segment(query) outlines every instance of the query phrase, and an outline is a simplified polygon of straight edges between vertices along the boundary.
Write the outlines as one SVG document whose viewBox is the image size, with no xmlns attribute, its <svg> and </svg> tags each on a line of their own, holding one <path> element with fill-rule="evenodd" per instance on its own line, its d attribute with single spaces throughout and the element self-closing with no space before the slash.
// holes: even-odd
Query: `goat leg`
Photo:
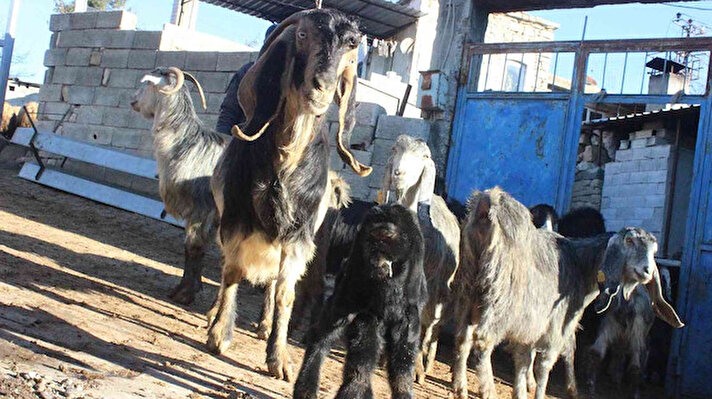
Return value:
<svg viewBox="0 0 712 399">
<path fill-rule="evenodd" d="M 569 399 L 578 399 L 578 392 L 574 366 L 575 356 L 575 336 L 570 338 L 570 340 L 565 349 L 562 355 L 565 369 L 566 380 L 567 394 Z"/>
<path fill-rule="evenodd" d="M 237 308 L 236 298 L 239 283 L 243 276 L 242 270 L 238 265 L 231 263 L 225 263 L 223 270 L 219 294 L 215 304 L 208 314 L 209 326 L 207 346 L 209 350 L 216 354 L 224 353 L 228 348 L 231 340 L 234 327 Z"/>
<path fill-rule="evenodd" d="M 551 350 L 542 352 L 538 356 L 537 362 L 535 363 L 536 371 L 536 377 L 537 387 L 535 395 L 535 399 L 545 399 L 550 372 L 552 368 L 558 359 L 559 353 Z"/>
<path fill-rule="evenodd" d="M 534 372 L 534 364 L 536 357 L 536 350 L 531 350 L 531 356 L 527 371 L 527 392 L 534 392 L 536 389 L 536 380 Z"/>
<path fill-rule="evenodd" d="M 452 388 L 456 399 L 467 399 L 468 395 L 467 382 L 467 361 L 471 351 L 473 343 L 473 339 L 475 328 L 475 324 L 469 324 L 469 320 L 462 320 L 462 317 L 459 317 L 456 335 L 456 358 L 452 368 Z"/>
<path fill-rule="evenodd" d="M 276 287 L 277 280 L 274 280 L 266 286 L 264 291 L 263 304 L 261 318 L 257 331 L 257 338 L 263 340 L 267 340 L 272 329 L 272 325 L 274 314 Z"/>
<path fill-rule="evenodd" d="M 203 227 L 199 224 L 189 223 L 186 229 L 186 235 L 184 247 L 185 256 L 183 275 L 179 284 L 167 296 L 177 303 L 187 305 L 193 302 L 197 293 L 202 289 L 202 279 L 203 260 L 205 252 L 205 246 L 208 240 L 201 231 Z"/>
<path fill-rule="evenodd" d="M 348 347 L 343 374 L 343 382 L 337 394 L 335 399 L 373 399 L 373 394 L 371 384 L 371 377 L 377 366 L 382 345 L 381 333 L 379 329 L 379 323 L 375 316 L 363 313 L 358 315 L 347 328 L 346 335 Z"/>
<path fill-rule="evenodd" d="M 595 391 L 597 379 L 598 371 L 601 362 L 603 358 L 601 354 L 597 351 L 592 348 L 589 352 L 587 357 L 586 366 L 586 383 L 589 396 L 595 397 Z"/>
<path fill-rule="evenodd" d="M 514 375 L 513 398 L 518 399 L 522 399 L 527 398 L 527 394 L 529 371 L 535 357 L 535 351 L 526 346 L 520 345 L 511 345 L 512 349 L 511 350 L 514 360 Z"/>
<path fill-rule="evenodd" d="M 388 359 L 387 370 L 393 399 L 411 399 L 413 396 L 413 372 L 415 356 L 418 351 L 420 323 L 419 313 L 417 307 L 410 306 L 402 323 L 390 326 L 390 330 L 386 335 L 386 344 Z"/>
</svg>

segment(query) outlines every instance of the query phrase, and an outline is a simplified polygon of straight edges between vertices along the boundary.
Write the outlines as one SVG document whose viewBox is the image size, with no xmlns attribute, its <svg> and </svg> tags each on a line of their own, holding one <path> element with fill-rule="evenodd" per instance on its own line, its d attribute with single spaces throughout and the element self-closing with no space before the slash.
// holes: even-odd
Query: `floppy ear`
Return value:
<svg viewBox="0 0 712 399">
<path fill-rule="evenodd" d="M 428 156 L 424 161 L 424 166 L 420 178 L 418 202 L 419 203 L 430 205 L 434 192 L 436 176 L 436 171 L 434 162 L 430 156 Z"/>
<path fill-rule="evenodd" d="M 659 271 L 657 267 L 654 267 L 653 276 L 650 282 L 648 282 L 645 286 L 650 296 L 653 310 L 658 317 L 674 328 L 680 328 L 684 326 L 679 317 L 671 305 L 663 297 Z"/>
<path fill-rule="evenodd" d="M 342 70 L 341 79 L 337 87 L 335 98 L 339 108 L 339 127 L 336 138 L 338 153 L 342 160 L 353 169 L 356 174 L 363 177 L 367 176 L 372 172 L 372 168 L 357 161 L 349 149 L 351 133 L 355 123 L 357 72 L 358 48 L 348 52 L 342 57 L 341 64 L 339 69 Z"/>
<path fill-rule="evenodd" d="M 295 46 L 295 24 L 302 13 L 297 13 L 283 21 L 270 35 L 264 45 L 256 62 L 249 69 L 243 78 L 238 89 L 238 101 L 245 114 L 247 122 L 243 131 L 236 124 L 232 129 L 232 134 L 246 141 L 254 141 L 261 136 L 277 113 L 284 99 L 285 90 L 291 85 Z"/>
<path fill-rule="evenodd" d="M 380 203 L 384 204 L 388 203 L 389 199 L 390 192 L 392 184 L 393 159 L 393 155 L 389 159 L 385 168 L 385 172 L 383 178 L 381 187 L 381 191 L 382 197 Z"/>
</svg>

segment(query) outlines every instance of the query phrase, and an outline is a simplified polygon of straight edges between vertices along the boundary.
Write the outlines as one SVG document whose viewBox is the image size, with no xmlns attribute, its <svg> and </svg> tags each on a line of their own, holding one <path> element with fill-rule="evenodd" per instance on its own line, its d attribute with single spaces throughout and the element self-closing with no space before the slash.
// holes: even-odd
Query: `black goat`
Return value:
<svg viewBox="0 0 712 399">
<path fill-rule="evenodd" d="M 542 203 L 529 208 L 532 218 L 532 220 L 536 228 L 540 228 L 544 227 L 550 231 L 555 231 L 558 220 L 558 215 L 556 211 L 552 206 L 548 204 Z"/>
<path fill-rule="evenodd" d="M 337 280 L 334 294 L 328 299 L 319 321 L 310 332 L 309 343 L 294 390 L 294 399 L 312 399 L 317 397 L 321 365 L 339 331 L 345 328 L 348 351 L 344 368 L 344 379 L 336 397 L 346 399 L 372 398 L 371 375 L 376 367 L 384 344 L 387 356 L 387 366 L 393 398 L 411 398 L 415 357 L 418 350 L 420 330 L 420 314 L 427 299 L 427 287 L 423 269 L 424 244 L 419 225 L 414 214 L 401 205 L 383 205 L 371 209 L 367 214 L 358 232 L 356 240 Z"/>
<path fill-rule="evenodd" d="M 599 211 L 591 207 L 582 207 L 573 210 L 561 217 L 558 222 L 558 233 L 568 238 L 581 238 L 592 237 L 606 232 L 604 219 Z"/>
</svg>

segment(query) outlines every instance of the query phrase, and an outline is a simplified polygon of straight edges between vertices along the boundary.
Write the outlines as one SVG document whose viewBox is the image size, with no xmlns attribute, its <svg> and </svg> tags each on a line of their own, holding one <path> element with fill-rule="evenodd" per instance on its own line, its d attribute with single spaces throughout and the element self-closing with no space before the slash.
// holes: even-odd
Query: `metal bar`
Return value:
<svg viewBox="0 0 712 399">
<path fill-rule="evenodd" d="M 524 54 L 523 52 L 520 58 L 520 66 L 519 73 L 517 79 L 517 86 L 515 91 L 519 92 L 520 90 L 522 76 L 522 72 L 524 68 Z"/>
<path fill-rule="evenodd" d="M 631 95 L 625 94 L 621 95 L 613 94 L 609 94 L 601 99 L 596 99 L 598 103 L 611 103 L 634 104 L 666 104 L 670 103 L 670 95 Z M 683 95 L 678 101 L 678 103 L 685 104 L 698 104 L 701 102 L 706 100 L 706 97 L 701 95 Z M 584 94 L 584 99 L 588 102 L 594 102 L 595 94 Z"/>
<path fill-rule="evenodd" d="M 410 95 L 412 89 L 412 85 L 408 84 L 405 91 L 404 96 L 400 104 L 399 108 L 397 112 L 397 116 L 403 116 L 404 113 L 407 105 L 407 101 Z"/>
<path fill-rule="evenodd" d="M 602 77 L 601 88 L 604 89 L 605 89 L 605 82 L 607 66 L 608 56 L 609 53 L 606 53 L 605 52 L 604 57 L 603 75 Z"/>
<path fill-rule="evenodd" d="M 646 71 L 647 65 L 646 67 L 648 57 L 648 53 L 646 51 L 646 53 L 643 65 L 643 70 L 641 76 L 642 76 L 641 81 L 640 90 L 639 94 L 643 94 L 644 85 L 645 81 Z"/>
<path fill-rule="evenodd" d="M 538 55 L 536 64 L 536 68 L 534 84 L 534 88 L 533 92 L 537 92 L 538 83 L 538 79 L 541 62 L 541 52 L 539 52 Z"/>
<path fill-rule="evenodd" d="M 502 76 L 500 88 L 500 91 L 504 91 L 504 84 L 506 77 L 506 71 L 508 58 L 508 54 L 505 54 L 505 56 L 502 69 Z"/>
<path fill-rule="evenodd" d="M 175 219 L 169 215 L 164 218 L 160 218 L 165 205 L 160 201 L 149 198 L 75 176 L 53 169 L 47 169 L 38 180 L 33 179 L 39 168 L 35 163 L 26 162 L 19 173 L 19 177 L 28 180 L 105 204 L 136 213 L 169 223 L 183 228 L 184 223 Z"/>
<path fill-rule="evenodd" d="M 14 45 L 14 41 L 15 33 L 21 0 L 11 0 L 2 48 L 2 59 L 0 65 L 0 111 L 4 108 L 4 104 L 12 57 Z"/>
<path fill-rule="evenodd" d="M 692 38 L 648 39 L 610 40 L 572 41 L 537 42 L 495 43 L 472 43 L 468 45 L 468 51 L 475 53 L 500 53 L 507 52 L 512 53 L 541 51 L 546 52 L 573 52 L 580 48 L 590 53 L 617 52 L 659 52 L 679 50 L 690 51 L 694 50 L 705 51 L 712 49 L 712 37 L 696 37 Z"/>
<path fill-rule="evenodd" d="M 620 94 L 623 94 L 624 90 L 625 75 L 626 73 L 628 57 L 629 52 L 626 52 L 625 55 L 624 59 L 624 63 L 622 75 L 621 80 L 622 78 L 621 85 Z"/>
<path fill-rule="evenodd" d="M 558 64 L 559 52 L 556 52 L 554 65 L 554 69 L 552 75 L 551 91 L 553 92 L 556 86 L 556 75 Z"/>
<path fill-rule="evenodd" d="M 488 79 L 490 66 L 491 64 L 491 54 L 487 54 L 487 67 L 483 86 L 482 91 L 485 91 L 487 88 Z"/>
<path fill-rule="evenodd" d="M 23 108 L 27 117 L 30 122 L 33 133 L 31 139 L 30 137 L 29 146 L 33 155 L 39 166 L 39 170 L 37 172 L 35 176 L 35 180 L 39 180 L 44 171 L 46 167 L 39 154 L 38 150 L 35 145 L 35 139 L 39 133 L 30 114 L 25 105 L 23 105 Z"/>
<path fill-rule="evenodd" d="M 469 93 L 465 96 L 468 100 L 479 99 L 506 99 L 529 100 L 566 100 L 570 98 L 569 92 L 507 92 L 487 91 L 485 92 Z"/>
</svg>

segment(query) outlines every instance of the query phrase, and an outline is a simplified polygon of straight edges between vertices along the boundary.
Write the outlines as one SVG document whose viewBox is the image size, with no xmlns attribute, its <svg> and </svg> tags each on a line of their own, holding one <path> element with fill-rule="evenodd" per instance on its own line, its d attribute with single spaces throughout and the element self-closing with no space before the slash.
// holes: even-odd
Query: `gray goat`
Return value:
<svg viewBox="0 0 712 399">
<path fill-rule="evenodd" d="M 448 208 L 442 197 L 434 194 L 436 172 L 430 149 L 425 141 L 401 134 L 397 139 L 393 147 L 393 153 L 386 167 L 382 190 L 386 203 L 391 186 L 395 189 L 396 201 L 417 213 L 425 240 L 424 268 L 428 285 L 428 299 L 421 316 L 421 344 L 419 353 L 416 359 L 415 370 L 417 382 L 422 384 L 430 371 L 435 359 L 440 328 L 450 318 L 451 310 L 450 301 L 451 297 L 450 285 L 458 267 L 460 243 L 460 230 L 458 220 Z"/>
<path fill-rule="evenodd" d="M 336 135 L 338 155 L 358 174 L 366 177 L 372 170 L 356 161 L 349 149 L 348 139 L 355 122 L 356 67 L 361 34 L 356 21 L 333 9 L 312 9 L 296 13 L 283 20 L 272 32 L 262 47 L 259 57 L 243 78 L 238 91 L 239 102 L 248 120 L 244 127 L 233 126 L 232 132 L 238 139 L 232 140 L 216 167 L 211 186 L 220 216 L 219 237 L 224 260 L 220 290 L 216 302 L 208 313 L 208 348 L 218 354 L 228 350 L 235 324 L 237 285 L 244 279 L 256 284 L 267 284 L 276 280 L 273 325 L 267 344 L 267 363 L 270 374 L 290 381 L 293 375 L 287 345 L 287 335 L 295 294 L 295 286 L 315 252 L 314 237 L 323 220 L 329 203 L 328 184 L 329 142 L 326 129 L 321 129 L 327 109 L 334 100 L 339 104 L 339 128 Z"/>
<path fill-rule="evenodd" d="M 164 67 L 144 76 L 139 87 L 132 97 L 131 105 L 134 110 L 153 122 L 152 128 L 154 153 L 158 168 L 159 192 L 168 214 L 185 221 L 185 262 L 183 275 L 180 283 L 169 295 L 174 301 L 184 304 L 191 303 L 202 286 L 202 262 L 206 247 L 213 238 L 213 233 L 218 223 L 216 207 L 210 188 L 210 179 L 217 161 L 229 143 L 230 138 L 205 127 L 197 116 L 188 90 L 184 83 L 186 79 L 194 83 L 199 92 L 204 109 L 205 99 L 200 85 L 192 75 L 174 67 Z"/>
<path fill-rule="evenodd" d="M 536 350 L 536 399 L 544 399 L 550 371 L 559 356 L 563 354 L 573 362 L 573 351 L 576 331 L 585 307 L 597 298 L 596 309 L 605 310 L 620 291 L 627 300 L 639 284 L 645 284 L 657 316 L 677 329 L 683 326 L 674 310 L 663 298 L 658 270 L 653 256 L 657 246 L 648 245 L 651 234 L 636 228 L 626 228 L 612 236 L 604 234 L 588 239 L 570 240 L 544 229 L 536 229 L 527 208 L 497 187 L 483 192 L 474 192 L 468 203 L 468 215 L 463 227 L 461 255 L 463 261 L 452 283 L 457 297 L 456 320 L 457 342 L 456 359 L 453 368 L 453 389 L 458 398 L 467 398 L 466 361 L 474 344 L 479 355 L 477 370 L 483 399 L 496 397 L 490 356 L 496 345 L 507 340 L 515 362 L 513 397 L 526 398 L 528 367 Z M 567 382 L 569 394 L 576 396 L 575 380 L 572 372 Z M 605 277 L 605 290 L 599 294 L 598 282 Z"/>
</svg>

